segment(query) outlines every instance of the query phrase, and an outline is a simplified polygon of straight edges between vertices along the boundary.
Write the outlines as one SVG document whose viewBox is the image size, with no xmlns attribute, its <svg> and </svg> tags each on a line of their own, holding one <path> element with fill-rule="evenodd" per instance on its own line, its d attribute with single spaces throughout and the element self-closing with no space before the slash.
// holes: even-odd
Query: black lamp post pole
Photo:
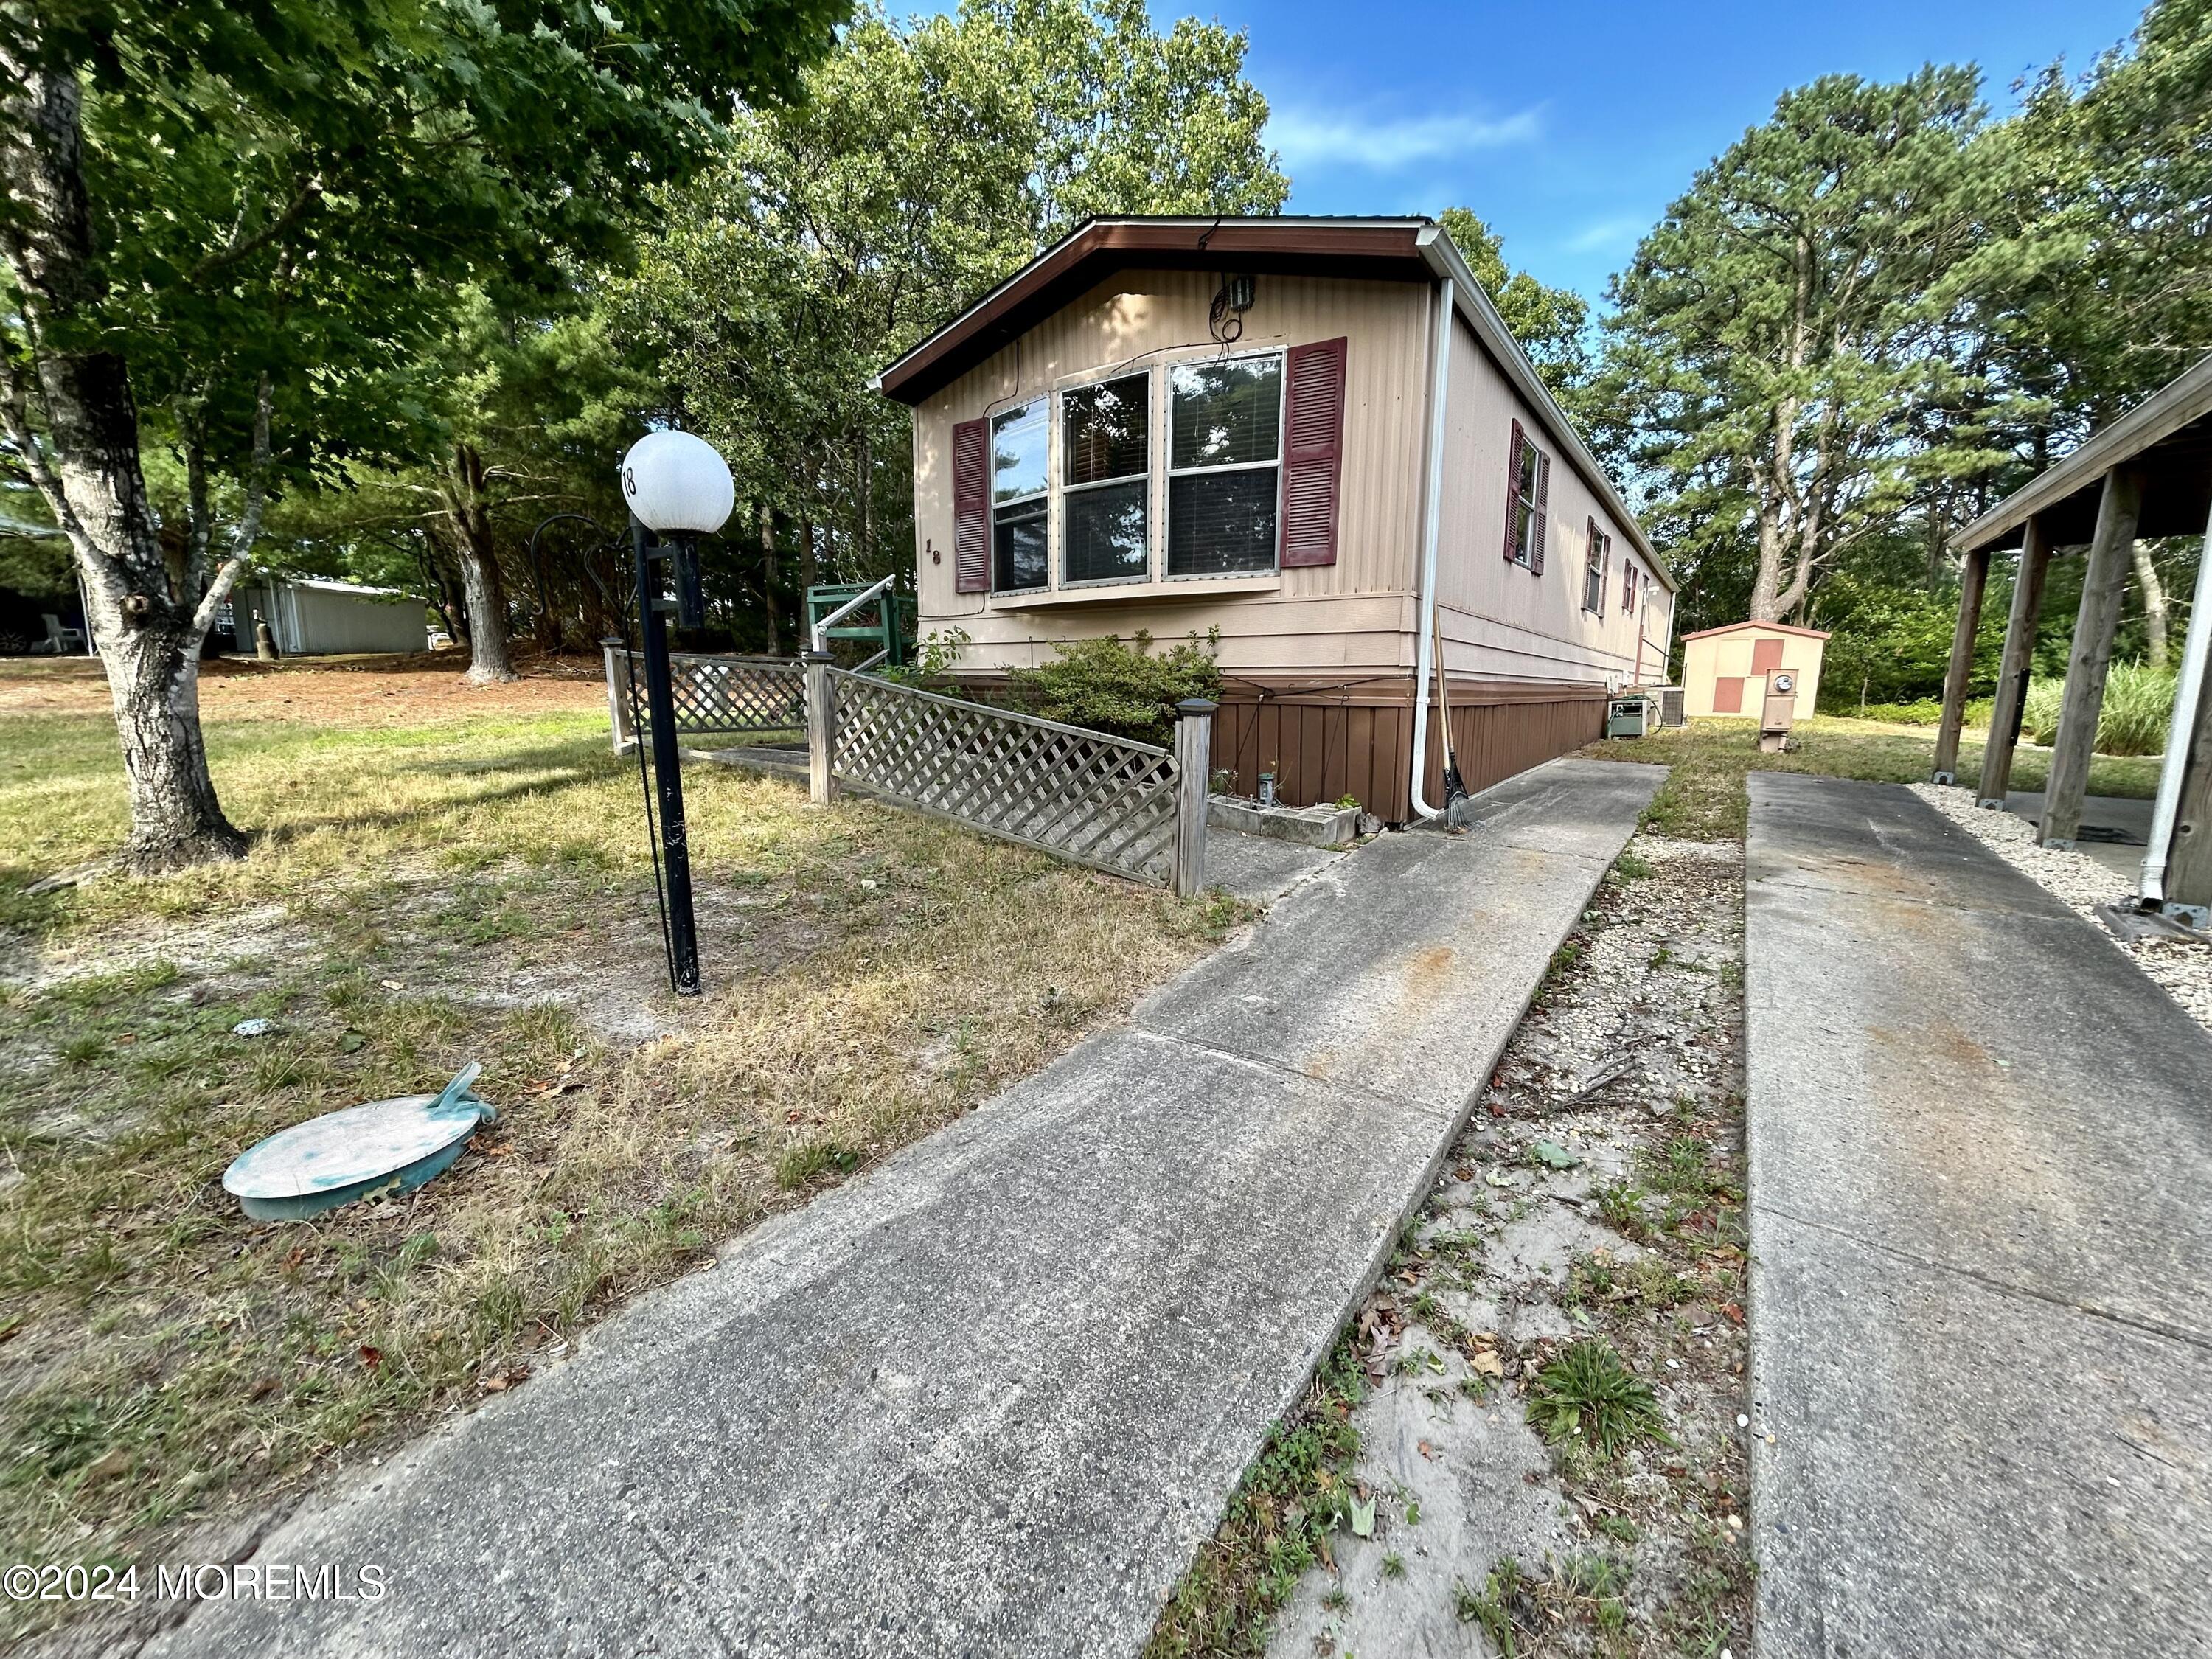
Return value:
<svg viewBox="0 0 2212 1659">
<path fill-rule="evenodd" d="M 662 598 L 663 583 L 657 566 L 673 562 L 674 548 L 662 544 L 653 532 L 633 517 L 632 529 L 650 735 L 665 888 L 667 939 L 673 988 L 678 996 L 699 995 L 702 988 L 665 613 L 676 601 Z"/>
</svg>

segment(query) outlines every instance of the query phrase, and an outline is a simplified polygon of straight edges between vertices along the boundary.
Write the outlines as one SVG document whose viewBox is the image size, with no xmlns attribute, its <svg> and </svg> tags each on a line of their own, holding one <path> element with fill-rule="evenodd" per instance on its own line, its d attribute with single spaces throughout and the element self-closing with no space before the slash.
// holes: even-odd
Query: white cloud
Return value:
<svg viewBox="0 0 2212 1659">
<path fill-rule="evenodd" d="M 1583 253 L 1600 252 L 1632 246 L 1643 232 L 1650 228 L 1648 220 L 1634 216 L 1618 216 L 1593 221 L 1567 238 L 1561 246 L 1568 252 Z"/>
<path fill-rule="evenodd" d="M 1376 119 L 1340 112 L 1289 107 L 1273 112 L 1266 135 L 1290 167 L 1340 165 L 1389 173 L 1417 162 L 1451 157 L 1467 151 L 1504 147 L 1534 140 L 1540 131 L 1540 109 L 1531 108 L 1496 120 L 1443 115 L 1409 118 Z"/>
</svg>

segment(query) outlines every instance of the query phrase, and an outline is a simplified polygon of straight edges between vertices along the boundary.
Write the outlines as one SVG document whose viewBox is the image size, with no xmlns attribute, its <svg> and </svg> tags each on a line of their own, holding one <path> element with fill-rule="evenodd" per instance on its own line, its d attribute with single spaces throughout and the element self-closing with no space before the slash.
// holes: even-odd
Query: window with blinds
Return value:
<svg viewBox="0 0 2212 1659">
<path fill-rule="evenodd" d="M 1048 402 L 1042 398 L 1000 414 L 991 422 L 991 486 L 993 533 L 993 586 L 1000 592 L 1042 588 L 1048 582 L 1047 527 L 1048 468 Z"/>
<path fill-rule="evenodd" d="M 1141 373 L 1066 392 L 1061 395 L 1063 461 L 1063 581 L 1067 585 L 1143 580 L 1148 573 L 1149 420 L 1150 374 Z"/>
<path fill-rule="evenodd" d="M 1284 368 L 1283 354 L 1276 353 L 1177 366 L 1170 372 L 1170 466 L 1166 574 L 1172 578 L 1273 571 L 1277 557 Z"/>
</svg>

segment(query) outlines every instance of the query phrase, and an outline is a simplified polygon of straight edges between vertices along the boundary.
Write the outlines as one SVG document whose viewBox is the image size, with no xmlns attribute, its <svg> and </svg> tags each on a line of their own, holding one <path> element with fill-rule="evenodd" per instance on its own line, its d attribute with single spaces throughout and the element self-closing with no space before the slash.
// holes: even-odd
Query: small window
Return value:
<svg viewBox="0 0 2212 1659">
<path fill-rule="evenodd" d="M 1177 577 L 1272 571 L 1277 561 L 1284 358 L 1279 354 L 1178 366 L 1170 374 L 1170 490 L 1167 574 Z"/>
<path fill-rule="evenodd" d="M 992 422 L 993 586 L 1000 592 L 1042 588 L 1048 582 L 1046 538 L 1048 428 L 1047 400 L 1042 398 L 999 415 Z"/>
<path fill-rule="evenodd" d="M 1066 392 L 1062 396 L 1063 444 L 1063 580 L 1069 584 L 1143 580 L 1148 568 L 1149 422 L 1149 374 L 1141 374 Z"/>
<path fill-rule="evenodd" d="M 1517 420 L 1513 423 L 1509 468 L 1505 557 L 1540 576 L 1545 568 L 1549 463 L 1549 457 L 1531 441 Z"/>
<path fill-rule="evenodd" d="M 1587 611 L 1602 617 L 1604 611 L 1606 584 L 1613 539 L 1600 529 L 1594 517 L 1589 521 L 1583 607 Z"/>
<path fill-rule="evenodd" d="M 1640 572 L 1632 559 L 1623 559 L 1623 580 L 1621 594 L 1621 609 L 1625 611 L 1633 611 L 1636 607 L 1638 589 Z"/>
</svg>

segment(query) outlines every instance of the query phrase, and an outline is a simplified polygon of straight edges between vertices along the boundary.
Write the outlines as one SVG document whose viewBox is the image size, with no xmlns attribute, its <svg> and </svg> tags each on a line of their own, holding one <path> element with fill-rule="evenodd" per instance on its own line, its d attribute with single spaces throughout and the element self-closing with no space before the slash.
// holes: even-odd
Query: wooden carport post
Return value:
<svg viewBox="0 0 2212 1659">
<path fill-rule="evenodd" d="M 2029 518 L 2025 527 L 1987 744 L 1984 750 L 1976 799 L 1981 806 L 2003 811 L 2005 807 L 2014 748 L 2019 738 L 2043 589 L 2051 554 L 2047 532 L 2039 516 Z"/>
<path fill-rule="evenodd" d="M 1936 739 L 1930 781 L 1948 786 L 1956 782 L 1957 759 L 1990 556 L 1986 547 L 1966 552 L 1962 568 L 1958 619 L 1944 688 L 1942 713 Z"/>
<path fill-rule="evenodd" d="M 2070 651 L 2060 722 L 2045 790 L 2039 842 L 2046 848 L 2072 848 L 2079 829 L 2114 638 L 2129 571 L 2142 496 L 2142 475 L 2132 467 L 2119 466 L 2105 474 Z"/>
</svg>

